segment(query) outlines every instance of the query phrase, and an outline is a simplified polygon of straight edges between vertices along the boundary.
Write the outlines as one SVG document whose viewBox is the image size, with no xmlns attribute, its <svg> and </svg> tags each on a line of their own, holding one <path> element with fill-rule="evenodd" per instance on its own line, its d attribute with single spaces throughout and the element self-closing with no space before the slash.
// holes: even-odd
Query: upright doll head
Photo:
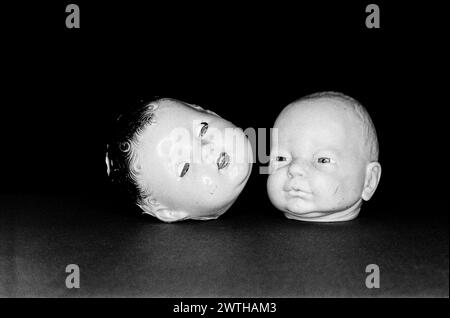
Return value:
<svg viewBox="0 0 450 318">
<path fill-rule="evenodd" d="M 307 96 L 287 106 L 276 119 L 272 137 L 270 172 L 267 184 L 269 197 L 274 206 L 283 211 L 286 217 L 298 220 L 328 222 L 350 220 L 357 217 L 363 200 L 368 201 L 376 190 L 381 174 L 381 167 L 378 162 L 378 143 L 375 128 L 369 115 L 363 106 L 351 97 L 339 93 L 325 92 Z"/>
<path fill-rule="evenodd" d="M 217 218 L 233 204 L 248 180 L 251 170 L 252 151 L 250 144 L 242 130 L 212 112 L 204 110 L 200 107 L 172 99 L 159 99 L 142 107 L 135 112 L 118 120 L 118 134 L 108 148 L 106 158 L 108 173 L 113 180 L 127 187 L 136 203 L 144 212 L 152 215 L 163 221 L 170 222 L 188 219 L 198 219 L 203 220 Z"/>
</svg>

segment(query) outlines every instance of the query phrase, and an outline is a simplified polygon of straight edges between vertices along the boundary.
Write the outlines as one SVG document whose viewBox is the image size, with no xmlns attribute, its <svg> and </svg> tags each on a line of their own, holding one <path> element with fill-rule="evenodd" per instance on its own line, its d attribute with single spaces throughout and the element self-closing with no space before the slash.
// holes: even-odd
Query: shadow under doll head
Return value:
<svg viewBox="0 0 450 318">
<path fill-rule="evenodd" d="M 185 103 L 174 99 L 165 98 L 149 102 L 136 110 L 118 118 L 113 139 L 108 145 L 106 157 L 107 173 L 113 182 L 126 189 L 131 198 L 143 211 L 163 221 L 170 222 L 188 219 L 204 220 L 217 218 L 231 206 L 240 194 L 250 175 L 252 154 L 250 143 L 242 130 L 210 111 L 205 110 L 198 106 Z"/>
</svg>

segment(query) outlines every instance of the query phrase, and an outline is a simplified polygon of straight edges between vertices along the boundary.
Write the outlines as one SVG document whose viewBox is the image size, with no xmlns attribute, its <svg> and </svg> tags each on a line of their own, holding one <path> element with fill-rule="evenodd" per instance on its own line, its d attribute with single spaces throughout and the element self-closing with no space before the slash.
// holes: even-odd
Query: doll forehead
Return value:
<svg viewBox="0 0 450 318">
<path fill-rule="evenodd" d="M 276 121 L 275 127 L 287 131 L 293 131 L 301 129 L 316 131 L 318 131 L 326 129 L 339 131 L 340 130 L 352 130 L 356 128 L 360 128 L 361 124 L 357 117 L 350 107 L 338 101 L 328 101 L 315 101 L 302 102 L 288 106 L 279 116 Z"/>
<path fill-rule="evenodd" d="M 351 107 L 340 101 L 336 100 L 320 99 L 321 100 L 303 101 L 298 102 L 290 105 L 283 110 L 277 119 L 277 123 L 280 121 L 284 122 L 289 121 L 305 123 L 311 123 L 323 121 L 346 121 L 347 126 L 348 125 L 357 123 L 357 119 Z"/>
<path fill-rule="evenodd" d="M 335 149 L 344 148 L 348 145 L 362 145 L 363 141 L 362 135 L 361 124 L 351 110 L 338 102 L 320 101 L 313 102 L 309 101 L 291 105 L 284 110 L 277 119 L 274 127 L 278 129 L 278 144 L 283 144 L 288 143 L 295 146 L 301 144 L 305 141 L 328 148 L 333 148 Z"/>
</svg>

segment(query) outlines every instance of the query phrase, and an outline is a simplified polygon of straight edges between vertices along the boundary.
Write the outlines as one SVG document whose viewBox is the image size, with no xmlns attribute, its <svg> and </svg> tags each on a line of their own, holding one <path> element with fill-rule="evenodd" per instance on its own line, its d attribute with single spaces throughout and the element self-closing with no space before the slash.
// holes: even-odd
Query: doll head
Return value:
<svg viewBox="0 0 450 318">
<path fill-rule="evenodd" d="M 351 220 L 358 215 L 363 200 L 368 201 L 376 190 L 381 174 L 381 167 L 378 161 L 378 143 L 375 128 L 369 115 L 363 106 L 351 97 L 339 93 L 325 92 L 307 96 L 287 106 L 276 119 L 272 136 L 270 174 L 267 183 L 268 194 L 271 202 L 289 218 L 298 220 L 327 222 Z"/>
<path fill-rule="evenodd" d="M 217 218 L 233 204 L 244 187 L 249 177 L 251 170 L 252 150 L 249 142 L 243 131 L 214 113 L 174 99 L 159 99 L 144 106 L 126 117 L 119 118 L 121 132 L 109 146 L 106 158 L 108 174 L 113 180 L 127 187 L 135 202 L 144 212 L 152 215 L 163 221 L 170 222 L 188 219 L 204 220 Z"/>
</svg>

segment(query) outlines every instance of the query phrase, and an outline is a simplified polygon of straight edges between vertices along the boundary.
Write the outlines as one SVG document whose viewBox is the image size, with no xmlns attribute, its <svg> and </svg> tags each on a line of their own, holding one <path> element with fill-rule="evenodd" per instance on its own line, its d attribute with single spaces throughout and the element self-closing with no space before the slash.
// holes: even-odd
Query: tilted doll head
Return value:
<svg viewBox="0 0 450 318">
<path fill-rule="evenodd" d="M 251 170 L 252 151 L 250 143 L 242 130 L 212 112 L 203 110 L 201 107 L 168 98 L 155 100 L 125 117 L 119 118 L 119 136 L 114 138 L 115 142 L 109 144 L 106 159 L 108 173 L 112 179 L 127 187 L 136 203 L 144 212 L 152 215 L 163 221 L 170 222 L 188 219 L 204 220 L 217 218 L 233 204 L 248 180 Z"/>
<path fill-rule="evenodd" d="M 272 136 L 270 174 L 267 183 L 268 195 L 274 206 L 283 211 L 286 217 L 297 220 L 329 222 L 351 220 L 358 215 L 363 200 L 368 201 L 376 190 L 381 174 L 381 167 L 378 162 L 378 143 L 375 128 L 365 108 L 352 98 L 340 93 L 325 92 L 307 96 L 287 106 L 276 119 Z"/>
</svg>

